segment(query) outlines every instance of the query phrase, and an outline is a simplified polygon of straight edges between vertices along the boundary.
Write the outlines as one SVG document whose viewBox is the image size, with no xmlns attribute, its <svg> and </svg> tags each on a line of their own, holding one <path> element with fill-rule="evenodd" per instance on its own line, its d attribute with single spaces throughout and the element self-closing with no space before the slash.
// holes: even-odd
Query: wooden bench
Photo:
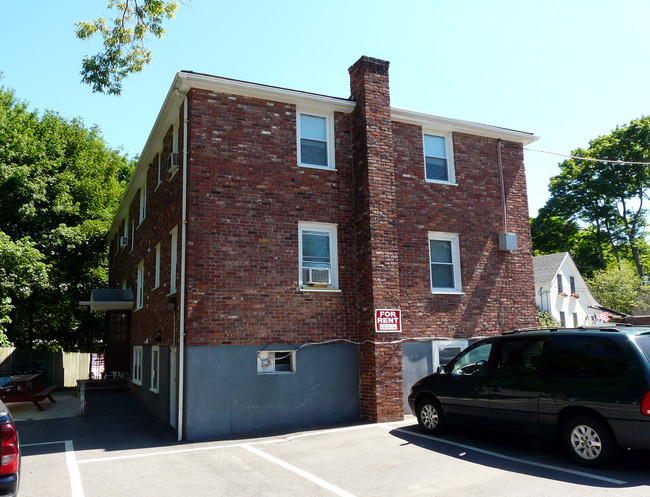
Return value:
<svg viewBox="0 0 650 497">
<path fill-rule="evenodd" d="M 57 387 L 57 385 L 51 385 L 38 392 L 27 392 L 16 395 L 11 395 L 3 396 L 2 399 L 5 403 L 24 402 L 32 402 L 40 411 L 44 411 L 44 408 L 39 403 L 47 398 L 51 403 L 56 403 L 56 401 L 51 394 Z"/>
</svg>

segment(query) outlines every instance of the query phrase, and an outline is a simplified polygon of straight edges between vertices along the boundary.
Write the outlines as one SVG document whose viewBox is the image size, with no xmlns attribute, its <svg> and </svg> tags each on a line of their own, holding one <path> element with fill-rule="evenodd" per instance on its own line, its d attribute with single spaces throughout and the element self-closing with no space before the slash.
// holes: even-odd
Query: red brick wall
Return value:
<svg viewBox="0 0 650 497">
<path fill-rule="evenodd" d="M 336 144 L 335 171 L 297 166 L 296 109 L 293 105 L 194 89 L 190 92 L 189 185 L 188 197 L 187 314 L 186 329 L 188 345 L 266 344 L 270 342 L 300 343 L 341 338 L 356 339 L 354 278 L 355 266 L 353 257 L 354 231 L 349 221 L 353 207 L 349 128 L 349 116 L 335 114 Z M 337 223 L 340 293 L 299 291 L 298 222 Z"/>
<path fill-rule="evenodd" d="M 139 192 L 134 196 L 129 209 L 129 223 L 135 218 L 136 225 L 133 251 L 131 251 L 131 240 L 126 248 L 119 248 L 110 269 L 109 288 L 120 288 L 124 278 L 136 297 L 137 265 L 144 259 L 144 308 L 133 311 L 131 331 L 133 345 L 142 345 L 147 338 L 150 344 L 166 346 L 178 345 L 180 308 L 177 308 L 174 326 L 174 311 L 168 306 L 168 295 L 170 291 L 170 265 L 171 243 L 170 231 L 174 226 L 178 226 L 177 298 L 180 290 L 180 237 L 181 223 L 182 169 L 172 176 L 167 171 L 167 157 L 172 149 L 173 126 L 170 126 L 163 140 L 159 145 L 163 159 L 160 185 L 158 182 L 158 154 L 154 157 L 147 171 L 147 189 L 146 196 L 147 206 L 145 219 L 139 225 Z M 160 286 L 154 290 L 155 272 L 155 245 L 161 243 L 160 270 Z M 162 341 L 156 341 L 157 333 L 161 333 Z M 183 110 L 181 105 L 179 112 L 181 124 Z M 182 141 L 182 123 L 179 132 Z M 117 235 L 122 236 L 123 226 Z"/>
<path fill-rule="evenodd" d="M 501 252 L 498 245 L 498 234 L 503 232 L 503 223 L 497 153 L 497 140 L 460 133 L 453 133 L 454 159 L 457 185 L 427 183 L 424 179 L 424 163 L 421 127 L 394 122 L 394 131 L 400 259 L 401 294 L 404 336 L 468 337 L 493 334 L 536 324 L 532 255 L 522 145 L 514 143 L 502 142 L 509 231 L 517 234 L 518 251 Z M 461 272 L 463 295 L 443 295 L 431 293 L 428 240 L 429 231 L 459 233 Z"/>
</svg>

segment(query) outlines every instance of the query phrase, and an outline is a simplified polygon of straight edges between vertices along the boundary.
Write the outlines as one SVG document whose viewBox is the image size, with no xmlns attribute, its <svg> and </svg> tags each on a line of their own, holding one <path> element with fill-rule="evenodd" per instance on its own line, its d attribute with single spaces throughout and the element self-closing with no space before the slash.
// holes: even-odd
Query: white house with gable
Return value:
<svg viewBox="0 0 650 497">
<path fill-rule="evenodd" d="M 537 307 L 551 314 L 561 326 L 576 327 L 596 322 L 600 311 L 589 307 L 599 305 L 592 295 L 573 260 L 568 252 L 563 252 L 549 255 L 537 256 L 533 258 Z"/>
</svg>

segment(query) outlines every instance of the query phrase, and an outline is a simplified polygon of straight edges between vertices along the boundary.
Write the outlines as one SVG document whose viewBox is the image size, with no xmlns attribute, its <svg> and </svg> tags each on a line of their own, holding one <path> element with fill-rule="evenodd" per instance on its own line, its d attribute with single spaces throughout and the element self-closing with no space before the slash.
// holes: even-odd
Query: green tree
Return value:
<svg viewBox="0 0 650 497">
<path fill-rule="evenodd" d="M 648 297 L 650 293 L 650 286 L 640 279 L 633 263 L 623 260 L 620 264 L 611 264 L 605 269 L 597 271 L 592 278 L 586 279 L 587 284 L 594 297 L 601 305 L 627 314 L 636 315 L 646 314 L 648 310 Z"/>
<path fill-rule="evenodd" d="M 100 337 L 101 323 L 78 305 L 79 300 L 87 299 L 91 288 L 105 286 L 107 273 L 105 236 L 134 166 L 120 151 L 109 149 L 97 128 L 86 128 L 79 119 L 67 120 L 48 110 L 41 116 L 28 110 L 26 104 L 17 100 L 13 92 L 0 87 L 0 227 L 5 253 L 17 255 L 22 250 L 25 271 L 17 272 L 9 255 L 0 260 L 0 271 L 7 275 L 14 274 L 13 283 L 3 289 L 3 317 L 8 337 L 19 346 L 32 346 L 36 343 L 56 344 L 68 350 L 87 348 Z M 28 278 L 30 264 L 35 265 L 38 278 Z"/>
<path fill-rule="evenodd" d="M 147 0 L 109 0 L 108 7 L 116 16 L 112 19 L 101 18 L 77 23 L 76 36 L 84 40 L 99 34 L 103 39 L 103 50 L 92 56 L 85 57 L 82 63 L 82 82 L 90 85 L 94 92 L 98 92 L 117 95 L 121 94 L 123 79 L 132 73 L 141 72 L 151 60 L 151 51 L 146 45 L 147 36 L 162 37 L 165 31 L 162 26 L 165 20 L 174 18 L 179 1 Z"/>
<path fill-rule="evenodd" d="M 650 198 L 650 166 L 633 162 L 650 163 L 650 118 L 643 117 L 632 122 L 592 141 L 587 149 L 574 150 L 573 155 L 581 158 L 572 158 L 560 164 L 560 174 L 552 178 L 549 187 L 551 195 L 545 207 L 547 215 L 557 216 L 566 221 L 577 222 L 591 233 L 591 240 L 597 243 L 601 265 L 606 265 L 609 252 L 619 263 L 622 253 L 629 253 L 640 279 L 645 275 L 643 261 L 646 255 L 644 251 L 646 246 L 643 242 L 646 224 L 646 211 L 644 202 Z"/>
<path fill-rule="evenodd" d="M 48 265 L 43 262 L 46 257 L 36 248 L 34 243 L 27 237 L 14 242 L 4 232 L 0 231 L 0 346 L 6 346 L 10 344 L 6 335 L 7 327 L 12 321 L 10 315 L 15 308 L 14 297 L 25 299 L 30 297 L 33 293 L 48 287 Z"/>
<path fill-rule="evenodd" d="M 559 324 L 555 318 L 549 313 L 543 310 L 538 307 L 537 310 L 537 314 L 538 326 L 542 328 L 553 328 L 559 326 Z"/>
</svg>

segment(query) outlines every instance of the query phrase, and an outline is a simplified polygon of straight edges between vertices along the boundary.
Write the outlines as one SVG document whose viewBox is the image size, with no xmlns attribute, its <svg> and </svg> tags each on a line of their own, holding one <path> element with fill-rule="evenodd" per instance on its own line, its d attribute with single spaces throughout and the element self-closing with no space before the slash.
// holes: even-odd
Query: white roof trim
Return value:
<svg viewBox="0 0 650 497">
<path fill-rule="evenodd" d="M 525 145 L 538 140 L 540 138 L 530 133 L 461 120 L 449 118 L 397 108 L 392 108 L 392 120 L 417 125 L 424 127 L 430 127 L 445 132 L 459 132 L 515 142 Z"/>
<path fill-rule="evenodd" d="M 177 89 L 185 95 L 191 88 L 198 88 L 222 93 L 226 93 L 287 103 L 297 105 L 315 105 L 319 107 L 325 107 L 332 111 L 350 113 L 356 106 L 355 102 L 347 99 L 270 86 L 208 75 L 184 72 L 180 72 L 176 74 Z"/>
</svg>

